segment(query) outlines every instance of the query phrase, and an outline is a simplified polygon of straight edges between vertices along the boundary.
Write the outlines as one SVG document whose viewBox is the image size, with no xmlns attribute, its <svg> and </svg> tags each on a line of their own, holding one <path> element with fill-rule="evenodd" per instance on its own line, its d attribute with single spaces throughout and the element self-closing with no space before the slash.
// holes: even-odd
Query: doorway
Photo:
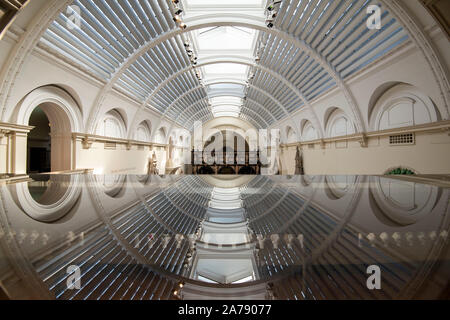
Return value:
<svg viewBox="0 0 450 320">
<path fill-rule="evenodd" d="M 51 171 L 51 149 L 50 122 L 44 111 L 39 106 L 33 110 L 30 118 L 29 125 L 35 127 L 34 129 L 30 131 L 27 141 L 28 150 L 27 163 L 27 169 L 28 173 L 42 173 Z"/>
<path fill-rule="evenodd" d="M 55 104 L 47 102 L 41 104 L 34 108 L 30 116 L 28 125 L 35 127 L 29 134 L 27 141 L 28 141 L 27 169 L 29 173 L 59 172 L 72 170 L 72 137 L 71 124 L 69 118 L 62 108 Z"/>
</svg>

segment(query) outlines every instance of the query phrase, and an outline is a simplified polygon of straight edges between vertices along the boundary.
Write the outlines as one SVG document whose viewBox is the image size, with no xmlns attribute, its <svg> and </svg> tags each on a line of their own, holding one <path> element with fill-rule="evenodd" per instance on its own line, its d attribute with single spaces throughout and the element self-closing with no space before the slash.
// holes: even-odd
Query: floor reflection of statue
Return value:
<svg viewBox="0 0 450 320">
<path fill-rule="evenodd" d="M 302 175 L 306 174 L 304 172 L 303 155 L 303 152 L 297 147 L 296 157 L 295 160 L 296 160 L 295 175 Z"/>
<path fill-rule="evenodd" d="M 149 159 L 148 171 L 148 175 L 157 175 L 158 173 L 157 164 L 157 160 L 155 152 L 153 152 L 153 154 L 150 160 Z"/>
</svg>

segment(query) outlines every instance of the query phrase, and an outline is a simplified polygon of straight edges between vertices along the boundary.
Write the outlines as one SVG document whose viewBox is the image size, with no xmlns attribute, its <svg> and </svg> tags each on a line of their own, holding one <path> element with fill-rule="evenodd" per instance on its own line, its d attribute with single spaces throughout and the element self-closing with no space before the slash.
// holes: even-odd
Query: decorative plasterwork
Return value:
<svg viewBox="0 0 450 320">
<path fill-rule="evenodd" d="M 363 148 L 367 148 L 368 146 L 368 139 L 366 135 L 364 134 L 362 134 L 359 139 L 358 141 L 359 141 L 361 147 Z"/>
<path fill-rule="evenodd" d="M 82 139 L 82 143 L 83 149 L 89 150 L 92 146 L 92 145 L 95 141 L 95 140 L 90 138 L 87 136 L 86 136 Z"/>
<path fill-rule="evenodd" d="M 10 131 L 8 130 L 0 129 L 0 139 L 1 139 L 5 137 L 10 134 Z"/>
<path fill-rule="evenodd" d="M 22 35 L 19 41 L 9 55 L 4 64 L 5 68 L 0 76 L 0 105 L 3 110 L 1 110 L 1 121 L 8 121 L 7 106 L 9 106 L 9 99 L 11 95 L 11 92 L 22 69 L 31 54 L 33 47 L 34 49 L 42 36 L 59 13 L 66 9 L 72 2 L 72 0 L 50 0 L 52 1 L 47 1 L 46 6 L 38 13 L 27 27 L 27 31 Z"/>
<path fill-rule="evenodd" d="M 445 119 L 450 119 L 450 114 L 449 110 L 450 106 L 450 85 L 448 76 L 448 72 L 442 60 L 439 56 L 429 36 L 424 32 L 424 28 L 419 25 L 415 20 L 404 4 L 403 4 L 398 0 L 380 0 L 397 19 L 408 33 L 409 37 L 411 38 L 415 45 L 422 53 L 433 73 L 436 81 L 440 89 L 440 93 L 444 103 L 447 108 L 447 113 L 441 115 Z"/>
</svg>

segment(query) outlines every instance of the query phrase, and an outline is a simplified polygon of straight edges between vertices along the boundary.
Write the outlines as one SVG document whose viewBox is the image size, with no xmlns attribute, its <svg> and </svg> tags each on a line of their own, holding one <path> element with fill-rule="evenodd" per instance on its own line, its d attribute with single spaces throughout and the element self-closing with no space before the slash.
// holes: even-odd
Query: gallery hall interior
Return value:
<svg viewBox="0 0 450 320">
<path fill-rule="evenodd" d="M 450 294 L 450 36 L 450 0 L 0 0 L 0 300 L 169 300 L 173 301 L 378 300 L 450 300 Z"/>
</svg>

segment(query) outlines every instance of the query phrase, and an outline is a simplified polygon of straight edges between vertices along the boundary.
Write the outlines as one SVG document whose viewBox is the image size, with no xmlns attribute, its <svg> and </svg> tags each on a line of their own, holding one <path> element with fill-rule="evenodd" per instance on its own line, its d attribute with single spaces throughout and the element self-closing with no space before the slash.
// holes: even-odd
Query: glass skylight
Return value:
<svg viewBox="0 0 450 320">
<path fill-rule="evenodd" d="M 223 7 L 223 2 L 219 1 L 209 0 L 187 0 L 186 3 L 192 7 L 197 6 L 204 6 L 206 5 L 214 7 Z M 225 5 L 236 6 L 253 6 L 257 7 L 261 6 L 262 0 L 227 0 Z"/>
<path fill-rule="evenodd" d="M 208 75 L 224 75 L 224 74 L 228 75 L 232 75 L 239 76 L 246 75 L 247 71 L 247 66 L 245 65 L 236 64 L 232 63 L 217 63 L 219 64 L 214 64 L 208 65 L 204 67 L 204 72 Z"/>
<path fill-rule="evenodd" d="M 207 89 L 207 92 L 210 97 L 214 97 L 218 96 L 229 95 L 243 98 L 245 94 L 245 86 L 240 84 L 230 83 L 217 83 L 219 84 L 214 84 L 210 85 Z"/>
<path fill-rule="evenodd" d="M 215 104 L 219 105 L 223 104 L 238 105 L 242 105 L 242 99 L 238 97 L 230 96 L 222 96 L 220 97 L 215 97 L 210 99 L 210 101 L 213 105 Z"/>
<path fill-rule="evenodd" d="M 198 50 L 201 52 L 207 53 L 207 51 L 216 51 L 216 52 L 224 50 L 228 51 L 241 50 L 252 51 L 253 47 L 253 43 L 256 32 L 253 30 L 245 28 L 232 27 L 228 27 L 218 27 L 199 30 L 197 39 L 198 45 Z"/>
<path fill-rule="evenodd" d="M 210 99 L 212 106 L 212 112 L 215 117 L 238 117 L 241 111 L 243 103 L 242 98 L 237 97 L 233 96 L 222 96 L 218 97 L 214 97 Z"/>
<path fill-rule="evenodd" d="M 238 117 L 241 111 L 241 108 L 236 106 L 226 105 L 222 105 L 224 106 L 215 106 L 212 108 L 212 112 L 215 118 L 216 117 Z"/>
<path fill-rule="evenodd" d="M 207 91 L 212 107 L 212 111 L 215 117 L 228 116 L 239 117 L 243 103 L 242 99 L 245 95 L 245 84 L 248 80 L 250 71 L 248 66 L 243 64 L 220 62 L 229 59 L 241 59 L 253 60 L 259 31 L 242 27 L 228 26 L 216 26 L 190 32 L 189 36 L 198 56 L 198 64 L 202 66 L 202 62 L 211 61 L 212 56 L 218 63 L 204 65 L 199 71 L 205 85 L 209 86 Z M 225 12 L 239 14 L 244 13 L 264 17 L 265 0 L 232 0 L 222 1 L 200 0 L 182 0 L 185 9 L 187 18 L 197 15 L 212 15 Z"/>
</svg>

